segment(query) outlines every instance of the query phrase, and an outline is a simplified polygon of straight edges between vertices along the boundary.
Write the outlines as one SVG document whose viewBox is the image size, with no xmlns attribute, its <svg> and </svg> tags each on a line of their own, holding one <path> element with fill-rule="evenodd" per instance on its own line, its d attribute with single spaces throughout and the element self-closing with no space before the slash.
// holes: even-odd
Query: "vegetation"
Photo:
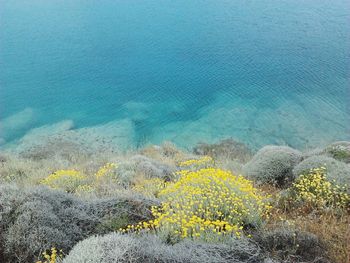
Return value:
<svg viewBox="0 0 350 263">
<path fill-rule="evenodd" d="M 167 240 L 172 242 L 177 241 L 181 238 L 199 239 L 211 242 L 229 238 L 241 237 L 243 228 L 248 226 L 257 227 L 261 224 L 263 216 L 266 216 L 270 207 L 266 198 L 257 189 L 253 187 L 252 182 L 241 176 L 235 176 L 230 173 L 220 169 L 210 168 L 207 168 L 196 171 L 182 170 L 177 173 L 179 179 L 173 183 L 168 184 L 158 195 L 162 201 L 161 206 L 151 208 L 154 219 L 147 222 L 143 222 L 135 226 L 129 225 L 123 232 L 146 230 L 154 230 L 162 235 L 166 235 Z M 186 164 L 194 165 L 194 161 L 188 162 L 187 160 Z M 204 160 L 200 159 L 197 164 L 201 164 Z"/>
<path fill-rule="evenodd" d="M 350 163 L 350 142 L 344 141 L 339 141 L 341 142 L 336 142 L 331 144 L 324 149 L 324 152 L 332 157 L 337 160 L 342 161 L 346 163 Z"/>
<path fill-rule="evenodd" d="M 309 172 L 310 170 L 322 167 L 326 168 L 327 172 L 327 179 L 341 186 L 347 188 L 349 194 L 350 192 L 350 165 L 336 160 L 330 157 L 326 156 L 316 156 L 312 156 L 304 160 L 294 167 L 293 171 L 295 178 L 301 175 Z"/>
<path fill-rule="evenodd" d="M 245 239 L 237 240 L 233 239 L 226 243 L 214 244 L 210 243 L 196 242 L 187 239 L 173 245 L 164 243 L 158 236 L 148 234 L 140 236 L 129 235 L 113 233 L 103 236 L 92 237 L 77 244 L 70 253 L 63 261 L 63 263 L 91 263 L 110 262 L 127 263 L 131 262 L 140 263 L 152 263 L 156 262 L 163 263 L 181 263 L 185 262 L 192 263 L 201 263 L 205 262 L 220 263 L 237 263 L 262 262 L 263 257 L 259 248 L 256 244 Z"/>
<path fill-rule="evenodd" d="M 46 178 L 41 181 L 41 184 L 48 186 L 54 189 L 62 189 L 68 192 L 73 192 L 80 186 L 85 185 L 86 176 L 82 175 L 79 171 L 73 170 L 58 170 L 50 175 Z"/>
<path fill-rule="evenodd" d="M 78 199 L 71 195 L 57 191 L 52 191 L 46 188 L 40 187 L 35 187 L 31 189 L 21 189 L 11 186 L 1 186 L 0 199 L 1 208 L 5 204 L 6 208 L 1 210 L 1 220 L 0 227 L 2 231 L 0 233 L 1 237 L 0 250 L 2 253 L 1 262 L 33 262 L 40 254 L 53 246 L 68 252 L 73 247 L 75 243 L 94 233 L 94 230 L 99 223 L 99 220 L 94 213 L 94 209 L 88 202 Z"/>
<path fill-rule="evenodd" d="M 243 173 L 250 178 L 261 184 L 272 184 L 280 186 L 283 186 L 293 181 L 294 177 L 292 172 L 294 166 L 298 164 L 302 160 L 302 155 L 300 152 L 289 147 L 279 146 L 266 146 L 257 152 L 257 153 L 243 168 Z"/>
<path fill-rule="evenodd" d="M 350 173 L 348 161 L 329 151 L 330 147 L 305 154 L 285 146 L 268 146 L 258 151 L 249 161 L 247 152 L 241 144 L 225 142 L 198 147 L 192 152 L 185 152 L 168 143 L 160 146 L 150 146 L 135 152 L 124 153 L 98 152 L 93 156 L 70 144 L 67 151 L 61 144 L 58 154 L 42 146 L 18 156 L 7 152 L 1 153 L 0 172 L 0 262 L 82 263 L 115 262 L 248 262 L 327 262 L 344 263 L 349 261 L 349 246 L 350 202 L 349 189 Z M 50 153 L 49 159 L 45 157 L 45 151 Z"/>
<path fill-rule="evenodd" d="M 308 205 L 314 208 L 346 208 L 350 201 L 350 197 L 347 193 L 347 186 L 340 186 L 328 180 L 326 170 L 327 169 L 322 167 L 310 170 L 309 173 L 302 175 L 297 179 L 293 185 L 290 190 L 293 196 L 295 202 L 301 202 L 304 206 Z"/>
<path fill-rule="evenodd" d="M 44 261 L 40 260 L 35 263 L 54 263 L 58 262 L 62 260 L 64 255 L 63 256 L 63 251 L 61 250 L 58 252 L 56 248 L 52 247 L 54 248 L 51 248 L 50 252 L 46 252 L 46 251 L 42 253 L 43 260 Z"/>
<path fill-rule="evenodd" d="M 236 141 L 232 139 L 226 139 L 214 144 L 200 143 L 194 147 L 193 152 L 198 155 L 210 156 L 216 160 L 220 160 L 223 159 L 233 161 L 239 161 L 244 163 L 250 160 L 253 154 L 251 150 L 244 144 Z"/>
</svg>

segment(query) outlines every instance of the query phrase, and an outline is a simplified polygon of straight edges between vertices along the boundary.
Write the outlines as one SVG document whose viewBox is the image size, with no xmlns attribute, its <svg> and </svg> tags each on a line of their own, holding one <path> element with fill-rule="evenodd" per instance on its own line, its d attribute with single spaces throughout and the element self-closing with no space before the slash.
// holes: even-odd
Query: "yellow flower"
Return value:
<svg viewBox="0 0 350 263">
<path fill-rule="evenodd" d="M 97 171 L 95 175 L 97 179 L 101 178 L 102 177 L 106 174 L 114 169 L 116 169 L 118 167 L 117 164 L 113 163 L 106 163 L 104 166 L 100 167 L 101 168 Z"/>
<path fill-rule="evenodd" d="M 141 193 L 146 196 L 149 197 L 157 197 L 160 191 L 164 189 L 166 187 L 167 183 L 163 180 L 159 178 L 152 178 L 150 179 L 144 179 L 138 182 L 133 188 L 134 191 Z"/>
<path fill-rule="evenodd" d="M 35 263 L 56 263 L 63 258 L 63 252 L 62 250 L 58 251 L 60 252 L 58 255 L 58 252 L 56 248 L 54 247 L 52 247 L 49 253 L 45 251 L 42 255 L 44 259 L 44 261 L 38 261 Z"/>
<path fill-rule="evenodd" d="M 307 174 L 300 176 L 292 186 L 292 190 L 296 195 L 297 200 L 304 202 L 310 203 L 310 204 L 320 208 L 331 207 L 338 207 L 343 208 L 347 207 L 350 203 L 350 196 L 346 192 L 346 188 L 344 187 L 342 188 L 327 180 L 326 171 L 325 167 L 320 167 L 322 168 L 313 169 Z"/>
<path fill-rule="evenodd" d="M 253 187 L 252 182 L 241 176 L 236 176 L 227 171 L 214 168 L 206 168 L 195 171 L 180 171 L 180 176 L 176 182 L 167 184 L 164 189 L 160 191 L 158 195 L 163 201 L 161 205 L 156 207 L 152 207 L 151 211 L 155 219 L 153 221 L 143 222 L 138 225 L 141 230 L 146 228 L 158 231 L 166 230 L 174 236 L 181 238 L 188 238 L 208 240 L 234 236 L 241 237 L 244 224 L 259 224 L 263 217 L 266 216 L 271 206 L 268 204 L 267 197 L 261 194 L 258 190 Z"/>
<path fill-rule="evenodd" d="M 80 171 L 74 170 L 58 170 L 42 180 L 41 181 L 40 183 L 54 189 L 62 189 L 67 191 L 70 192 L 74 191 L 79 185 L 81 185 L 86 178 L 87 177 L 79 172 Z"/>
<path fill-rule="evenodd" d="M 203 156 L 202 158 L 198 159 L 192 159 L 180 162 L 178 165 L 181 167 L 191 167 L 198 168 L 202 166 L 209 167 L 207 166 L 211 166 L 214 164 L 214 160 L 209 156 Z"/>
</svg>

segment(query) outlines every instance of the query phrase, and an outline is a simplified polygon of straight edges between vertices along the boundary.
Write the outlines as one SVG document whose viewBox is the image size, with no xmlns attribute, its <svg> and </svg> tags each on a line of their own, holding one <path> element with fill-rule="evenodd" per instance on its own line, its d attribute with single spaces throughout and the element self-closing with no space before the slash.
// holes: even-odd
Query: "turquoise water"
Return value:
<svg viewBox="0 0 350 263">
<path fill-rule="evenodd" d="M 121 131 L 121 137 L 129 137 L 121 142 L 135 146 L 169 140 L 183 146 L 188 146 L 200 141 L 214 141 L 222 138 L 233 137 L 254 147 L 269 144 L 283 144 L 301 148 L 350 138 L 349 104 L 350 40 L 350 5 L 348 0 L 311 0 L 307 1 L 289 0 L 150 0 L 146 1 L 128 0 L 49 0 L 0 0 L 0 118 L 1 128 L 0 143 L 5 145 L 19 139 L 34 128 L 57 123 L 64 120 L 71 120 L 75 129 L 105 125 L 111 122 Z"/>
</svg>

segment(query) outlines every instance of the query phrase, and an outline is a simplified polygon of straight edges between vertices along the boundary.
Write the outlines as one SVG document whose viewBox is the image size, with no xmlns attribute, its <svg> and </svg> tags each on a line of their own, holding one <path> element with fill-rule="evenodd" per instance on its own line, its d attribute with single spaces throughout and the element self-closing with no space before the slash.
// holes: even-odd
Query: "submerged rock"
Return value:
<svg viewBox="0 0 350 263">
<path fill-rule="evenodd" d="M 11 140 L 15 138 L 23 133 L 35 124 L 36 121 L 35 114 L 34 110 L 31 108 L 25 108 L 25 109 L 10 116 L 4 119 L 0 120 L 1 133 L 0 134 L 0 145 L 5 144 L 6 142 Z"/>
<path fill-rule="evenodd" d="M 96 126 L 73 129 L 74 125 L 72 121 L 69 120 L 50 125 L 47 125 L 33 129 L 20 139 L 7 147 L 7 150 L 30 158 L 39 159 L 51 158 L 53 156 L 71 152 L 70 156 L 74 155 L 74 151 L 85 154 L 95 154 L 103 152 L 119 152 L 133 147 L 134 139 L 133 141 L 134 131 L 133 123 L 129 119 L 124 119 L 103 124 Z"/>
</svg>

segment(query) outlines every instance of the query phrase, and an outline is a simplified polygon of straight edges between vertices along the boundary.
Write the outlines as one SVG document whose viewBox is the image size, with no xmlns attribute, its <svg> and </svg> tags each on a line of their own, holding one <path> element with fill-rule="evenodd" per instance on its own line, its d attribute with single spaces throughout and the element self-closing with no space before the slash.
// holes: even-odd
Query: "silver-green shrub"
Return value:
<svg viewBox="0 0 350 263">
<path fill-rule="evenodd" d="M 329 145 L 324 149 L 324 153 L 325 153 L 337 160 L 347 163 L 350 163 L 350 142 L 346 141 L 337 141 L 339 142 L 335 142 Z"/>
<path fill-rule="evenodd" d="M 119 181 L 123 184 L 127 186 L 133 184 L 133 180 L 138 176 L 142 175 L 146 178 L 162 178 L 166 180 L 170 179 L 173 176 L 174 168 L 142 155 L 136 155 L 132 157 L 126 162 L 123 162 L 119 164 L 117 171 L 117 177 Z"/>
<path fill-rule="evenodd" d="M 254 237 L 264 251 L 274 255 L 277 258 L 283 262 L 287 263 L 302 262 L 320 262 L 324 263 L 328 262 L 326 252 L 325 245 L 318 237 L 311 233 L 297 230 L 287 226 L 282 226 L 275 229 L 261 232 Z"/>
<path fill-rule="evenodd" d="M 5 236 L 7 228 L 11 223 L 11 217 L 7 215 L 9 215 L 13 211 L 13 207 L 17 207 L 19 205 L 19 201 L 23 198 L 21 192 L 18 187 L 11 185 L 0 185 L 0 262 L 6 262 L 4 252 L 5 254 L 5 245 L 4 247 L 5 240 Z"/>
<path fill-rule="evenodd" d="M 294 177 L 292 171 L 294 166 L 300 162 L 302 158 L 302 154 L 298 151 L 289 147 L 283 146 L 266 146 L 257 152 L 257 153 L 243 168 L 243 174 L 254 180 L 259 183 L 266 183 L 275 184 L 281 186 L 285 185 L 287 183 L 292 181 Z"/>
<path fill-rule="evenodd" d="M 149 207 L 150 203 L 143 203 L 143 200 L 129 199 L 110 199 L 84 200 L 67 193 L 50 189 L 43 187 L 37 187 L 30 189 L 20 189 L 15 186 L 7 185 L 0 185 L 0 262 L 4 263 L 23 262 L 32 262 L 39 257 L 42 252 L 53 247 L 67 252 L 79 241 L 95 234 L 110 232 L 115 227 L 122 227 L 131 222 L 150 219 L 149 214 Z M 124 222 L 126 217 L 128 222 Z"/>
<path fill-rule="evenodd" d="M 120 228 L 123 228 L 130 224 L 135 224 L 141 221 L 147 221 L 151 219 L 152 215 L 150 209 L 151 206 L 159 205 L 158 201 L 143 198 L 143 197 L 135 195 L 134 197 L 117 198 L 101 199 L 91 200 L 90 203 L 92 211 L 91 211 L 96 217 L 100 219 L 100 222 L 96 230 L 96 233 L 106 233 L 117 230 Z"/>
<path fill-rule="evenodd" d="M 325 167 L 326 171 L 327 179 L 334 182 L 340 186 L 345 186 L 346 184 L 348 188 L 348 192 L 350 192 L 350 164 L 347 164 L 330 157 L 319 155 L 321 156 L 312 156 L 306 159 L 301 162 L 293 169 L 293 173 L 295 177 L 308 173 L 312 169 L 323 167 Z"/>
<path fill-rule="evenodd" d="M 245 239 L 232 239 L 231 243 L 227 244 L 220 244 L 200 243 L 187 240 L 173 245 L 169 245 L 162 242 L 157 236 L 151 235 L 133 236 L 135 235 L 124 235 L 116 233 L 112 233 L 104 236 L 98 236 L 87 239 L 77 244 L 63 261 L 63 263 L 98 263 L 102 262 L 107 263 L 178 263 L 186 262 L 187 263 L 229 263 L 262 262 L 260 250 L 258 246 Z"/>
<path fill-rule="evenodd" d="M 99 220 L 94 214 L 89 212 L 91 209 L 89 204 L 70 195 L 63 192 L 53 191 L 43 187 L 25 190 L 10 186 L 1 186 L 0 201 L 0 207 L 5 207 L 5 209 L 1 209 L 1 219 L 0 223 L 1 233 L 1 249 L 3 256 L 2 262 L 32 262 L 41 252 L 54 246 L 67 251 L 76 243 L 80 240 L 93 234 Z"/>
</svg>

